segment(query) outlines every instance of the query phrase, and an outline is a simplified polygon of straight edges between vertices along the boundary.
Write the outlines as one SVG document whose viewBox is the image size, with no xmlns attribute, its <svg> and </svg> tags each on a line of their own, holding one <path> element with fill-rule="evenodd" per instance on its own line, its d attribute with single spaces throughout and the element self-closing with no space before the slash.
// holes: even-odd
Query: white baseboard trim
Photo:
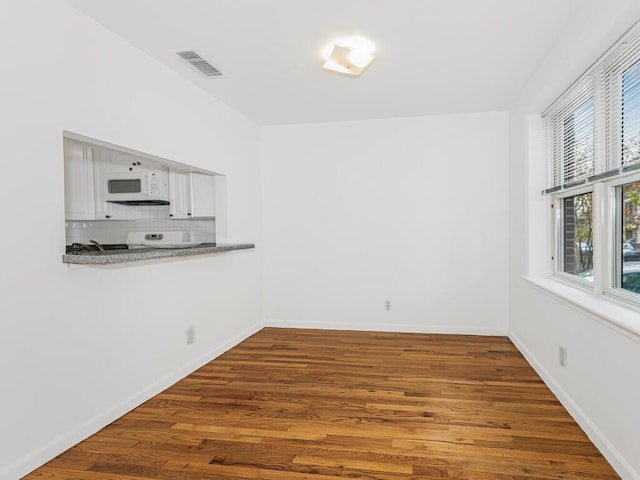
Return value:
<svg viewBox="0 0 640 480">
<path fill-rule="evenodd" d="M 158 381 L 144 388 L 135 394 L 80 426 L 64 434 L 32 453 L 20 458 L 0 471 L 0 480 L 16 480 L 24 476 L 111 423 L 133 409 L 209 362 L 263 328 L 263 322 L 258 323 L 215 348 L 209 351 Z"/>
<path fill-rule="evenodd" d="M 463 326 L 437 325 L 407 324 L 371 324 L 336 322 L 323 322 L 319 321 L 311 322 L 285 321 L 274 319 L 265 319 L 264 326 L 267 327 L 336 330 L 369 331 L 403 333 L 453 334 L 495 336 L 508 336 L 508 329 Z"/>
<path fill-rule="evenodd" d="M 579 425 L 623 480 L 640 480 L 640 472 L 636 471 L 620 453 L 613 444 L 575 402 L 567 392 L 561 387 L 532 353 L 520 340 L 513 332 L 509 332 L 509 338 L 532 366 L 550 389 L 556 396 L 574 419 Z"/>
</svg>

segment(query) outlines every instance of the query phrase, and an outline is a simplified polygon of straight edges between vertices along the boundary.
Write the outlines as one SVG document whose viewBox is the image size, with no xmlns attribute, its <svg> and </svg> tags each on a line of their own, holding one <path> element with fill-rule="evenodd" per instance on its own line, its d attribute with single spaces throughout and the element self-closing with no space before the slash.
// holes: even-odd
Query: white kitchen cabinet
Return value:
<svg viewBox="0 0 640 480">
<path fill-rule="evenodd" d="M 170 199 L 170 210 L 169 214 L 172 219 L 183 219 L 213 217 L 215 216 L 215 176 L 202 174 L 173 169 L 170 169 L 169 179 Z"/>
<path fill-rule="evenodd" d="M 93 148 L 73 140 L 65 138 L 64 143 L 65 216 L 66 220 L 92 220 L 96 218 Z"/>
<path fill-rule="evenodd" d="M 189 172 L 170 168 L 169 177 L 169 195 L 170 199 L 169 214 L 170 218 L 175 219 L 186 219 L 191 218 L 190 181 Z"/>
<path fill-rule="evenodd" d="M 105 152 L 104 164 L 106 173 L 117 174 L 128 173 L 140 169 L 140 160 L 135 157 L 119 152 L 115 152 Z"/>
<path fill-rule="evenodd" d="M 104 151 L 65 137 L 64 142 L 65 207 L 65 220 L 98 220 L 102 219 L 125 220 L 134 220 L 136 211 L 129 207 L 101 201 L 100 184 L 100 169 L 104 167 Z"/>
<path fill-rule="evenodd" d="M 192 215 L 194 218 L 209 217 L 214 217 L 216 213 L 215 210 L 215 176 L 196 173 L 190 173 L 191 183 Z"/>
</svg>

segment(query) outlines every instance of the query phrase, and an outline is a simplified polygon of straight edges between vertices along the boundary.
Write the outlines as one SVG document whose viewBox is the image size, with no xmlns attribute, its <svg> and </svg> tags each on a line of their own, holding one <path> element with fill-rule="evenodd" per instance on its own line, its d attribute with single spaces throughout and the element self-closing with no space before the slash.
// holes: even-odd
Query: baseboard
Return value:
<svg viewBox="0 0 640 480">
<path fill-rule="evenodd" d="M 508 329 L 493 328 L 440 325 L 404 324 L 373 324 L 334 322 L 309 322 L 285 321 L 274 319 L 266 319 L 263 325 L 269 327 L 313 329 L 330 330 L 372 331 L 401 333 L 419 333 L 442 334 L 457 334 L 495 336 L 508 336 Z"/>
<path fill-rule="evenodd" d="M 514 344 L 523 355 L 570 414 L 623 480 L 640 480 L 640 475 L 619 452 L 612 443 L 595 424 L 575 402 L 567 392 L 555 381 L 553 377 L 513 332 L 509 332 L 509 337 Z"/>
<path fill-rule="evenodd" d="M 12 480 L 21 478 L 81 441 L 103 428 L 149 399 L 161 392 L 255 333 L 265 326 L 260 322 L 224 343 L 197 358 L 158 381 L 146 387 L 127 399 L 87 422 L 52 441 L 36 451 L 17 460 L 0 471 L 0 480 Z"/>
</svg>

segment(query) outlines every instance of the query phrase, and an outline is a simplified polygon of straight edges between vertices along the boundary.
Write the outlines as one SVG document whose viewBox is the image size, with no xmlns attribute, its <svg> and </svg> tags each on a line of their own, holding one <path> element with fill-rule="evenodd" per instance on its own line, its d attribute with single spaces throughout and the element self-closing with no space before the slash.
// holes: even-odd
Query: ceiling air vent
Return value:
<svg viewBox="0 0 640 480">
<path fill-rule="evenodd" d="M 202 73 L 207 76 L 222 76 L 222 73 L 193 51 L 180 51 L 176 54 L 200 71 Z"/>
</svg>

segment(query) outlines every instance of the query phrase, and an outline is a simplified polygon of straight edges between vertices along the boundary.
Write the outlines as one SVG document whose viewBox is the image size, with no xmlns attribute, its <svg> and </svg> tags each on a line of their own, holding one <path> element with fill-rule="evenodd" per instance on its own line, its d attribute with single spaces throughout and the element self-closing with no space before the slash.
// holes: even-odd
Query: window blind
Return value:
<svg viewBox="0 0 640 480">
<path fill-rule="evenodd" d="M 600 180 L 633 169 L 640 168 L 640 22 L 633 27 L 559 98 L 543 113 L 546 137 L 547 165 L 547 185 L 544 193 L 549 193 Z"/>
</svg>

